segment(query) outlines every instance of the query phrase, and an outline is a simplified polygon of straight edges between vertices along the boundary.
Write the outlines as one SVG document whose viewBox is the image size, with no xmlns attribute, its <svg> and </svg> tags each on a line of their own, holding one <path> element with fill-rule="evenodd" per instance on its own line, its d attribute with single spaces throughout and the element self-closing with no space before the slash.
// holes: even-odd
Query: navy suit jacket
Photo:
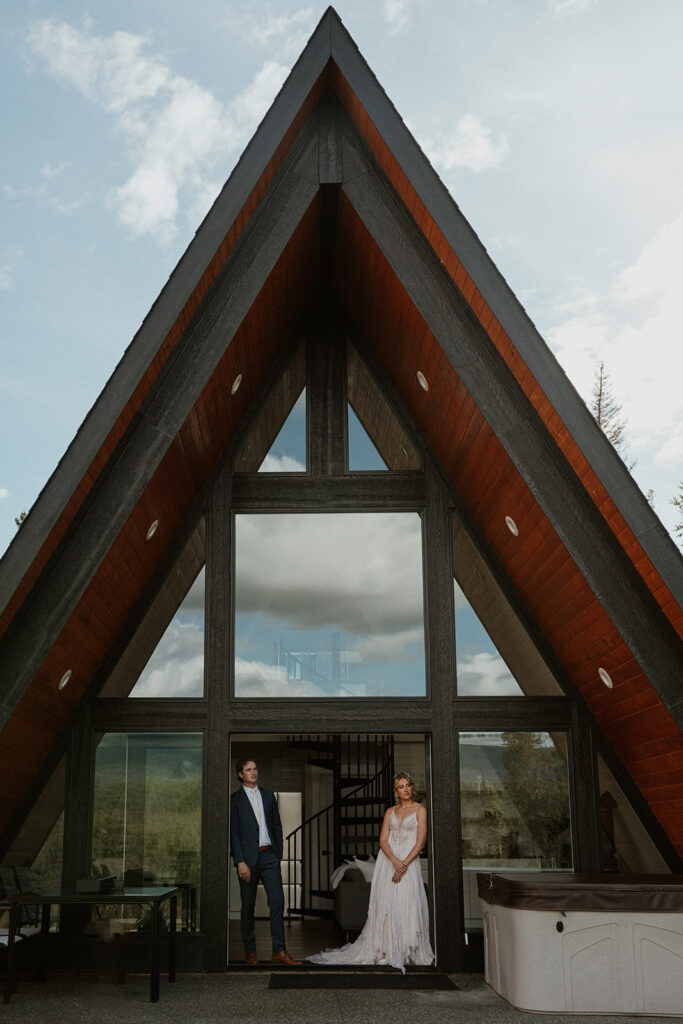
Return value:
<svg viewBox="0 0 683 1024">
<path fill-rule="evenodd" d="M 257 863 L 259 852 L 259 828 L 251 803 L 242 786 L 231 795 L 230 810 L 230 843 L 233 859 L 236 865 L 243 860 L 251 868 Z M 259 787 L 264 809 L 266 823 L 271 840 L 273 851 L 281 861 L 283 851 L 283 831 L 276 800 L 273 792 Z"/>
</svg>

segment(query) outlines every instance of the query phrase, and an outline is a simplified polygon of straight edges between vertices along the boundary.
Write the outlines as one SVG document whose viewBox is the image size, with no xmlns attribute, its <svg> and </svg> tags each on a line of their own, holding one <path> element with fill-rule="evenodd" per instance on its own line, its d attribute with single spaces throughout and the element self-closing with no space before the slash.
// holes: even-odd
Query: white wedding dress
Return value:
<svg viewBox="0 0 683 1024">
<path fill-rule="evenodd" d="M 340 948 L 307 957 L 308 962 L 323 965 L 373 965 L 388 964 L 405 972 L 405 965 L 430 965 L 434 958 L 429 939 L 428 906 L 418 857 L 411 861 L 402 880 L 398 884 L 392 881 L 394 870 L 392 863 L 380 849 L 378 854 L 372 879 L 368 915 L 365 926 L 357 940 Z M 398 859 L 404 858 L 417 843 L 417 810 L 400 821 L 393 810 L 390 817 L 389 846 Z"/>
</svg>

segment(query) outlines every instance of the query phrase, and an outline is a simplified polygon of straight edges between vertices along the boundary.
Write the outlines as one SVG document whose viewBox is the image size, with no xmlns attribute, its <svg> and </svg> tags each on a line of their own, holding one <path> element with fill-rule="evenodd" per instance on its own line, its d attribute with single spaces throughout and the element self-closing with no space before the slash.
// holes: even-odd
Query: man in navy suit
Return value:
<svg viewBox="0 0 683 1024">
<path fill-rule="evenodd" d="M 230 825 L 230 846 L 240 881 L 241 901 L 241 926 L 246 964 L 257 964 L 254 912 L 258 882 L 263 881 L 269 907 L 272 944 L 272 961 L 290 966 L 300 964 L 286 953 L 284 938 L 284 896 L 280 866 L 283 850 L 283 832 L 275 795 L 271 791 L 258 787 L 258 766 L 254 759 L 238 759 L 236 767 L 241 786 L 231 796 Z"/>
</svg>

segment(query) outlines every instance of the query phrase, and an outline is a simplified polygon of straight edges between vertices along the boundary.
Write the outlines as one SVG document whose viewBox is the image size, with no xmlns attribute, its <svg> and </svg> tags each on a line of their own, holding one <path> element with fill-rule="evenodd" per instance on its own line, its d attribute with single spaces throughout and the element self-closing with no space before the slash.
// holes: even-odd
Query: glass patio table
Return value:
<svg viewBox="0 0 683 1024">
<path fill-rule="evenodd" d="M 123 891 L 88 893 L 78 892 L 74 889 L 50 888 L 22 894 L 11 901 L 4 994 L 4 1003 L 9 1002 L 16 985 L 14 962 L 15 942 L 22 906 L 37 905 L 42 906 L 40 945 L 40 965 L 39 976 L 44 980 L 45 972 L 46 952 L 50 921 L 50 906 L 55 905 L 63 906 L 74 904 L 93 906 L 99 904 L 115 905 L 146 904 L 151 908 L 150 975 L 150 1001 L 155 1002 L 159 1000 L 161 905 L 167 899 L 170 903 L 168 977 L 170 983 L 175 981 L 175 951 L 177 896 L 179 891 L 177 886 L 125 887 Z"/>
</svg>

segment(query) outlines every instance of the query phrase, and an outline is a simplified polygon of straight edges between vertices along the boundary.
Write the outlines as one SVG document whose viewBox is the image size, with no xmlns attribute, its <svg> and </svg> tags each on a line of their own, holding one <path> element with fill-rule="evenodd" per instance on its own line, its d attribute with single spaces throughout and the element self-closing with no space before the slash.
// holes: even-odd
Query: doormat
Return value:
<svg viewBox="0 0 683 1024">
<path fill-rule="evenodd" d="M 402 991 L 452 991 L 458 988 L 446 975 L 426 973 L 408 974 L 338 972 L 338 973 L 278 973 L 271 974 L 269 989 L 306 990 L 332 990 L 336 989 L 357 990 L 367 990 L 382 989 Z"/>
</svg>

